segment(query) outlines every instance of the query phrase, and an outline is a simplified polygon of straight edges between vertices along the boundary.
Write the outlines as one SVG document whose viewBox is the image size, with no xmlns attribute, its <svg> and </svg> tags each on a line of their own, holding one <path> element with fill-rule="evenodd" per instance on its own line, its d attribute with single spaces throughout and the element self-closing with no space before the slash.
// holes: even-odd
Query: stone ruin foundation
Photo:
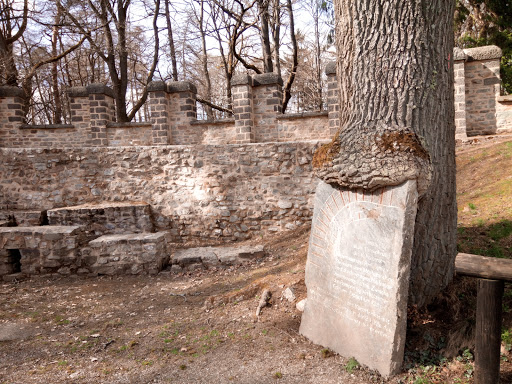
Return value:
<svg viewBox="0 0 512 384">
<path fill-rule="evenodd" d="M 156 274 L 166 266 L 169 259 L 169 252 L 167 248 L 166 231 L 155 232 L 151 219 L 149 205 L 141 202 L 125 203 L 90 204 L 55 209 L 44 212 L 33 211 L 17 213 L 13 220 L 4 222 L 0 229 L 0 275 L 5 279 L 44 274 L 57 274 L 61 275 L 78 274 L 82 275 L 97 274 L 137 274 L 141 273 Z M 48 221 L 39 219 L 48 217 Z"/>
<path fill-rule="evenodd" d="M 45 211 L 18 211 L 8 216 L 9 220 L 0 221 L 0 279 L 11 281 L 35 275 L 57 275 L 62 276 L 75 274 L 88 276 L 103 275 L 133 275 L 144 274 L 155 275 L 169 266 L 171 273 L 222 267 L 241 264 L 264 257 L 263 246 L 230 246 L 175 249 L 176 244 L 171 248 L 173 241 L 170 231 L 157 230 L 154 224 L 150 205 L 143 202 L 111 202 L 98 204 L 84 204 L 77 206 L 58 208 Z"/>
</svg>

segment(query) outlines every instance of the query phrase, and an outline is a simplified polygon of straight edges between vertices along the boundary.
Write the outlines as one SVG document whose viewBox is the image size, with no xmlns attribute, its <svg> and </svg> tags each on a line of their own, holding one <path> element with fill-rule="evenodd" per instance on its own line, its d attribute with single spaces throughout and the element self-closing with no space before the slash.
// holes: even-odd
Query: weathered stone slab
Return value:
<svg viewBox="0 0 512 384">
<path fill-rule="evenodd" d="M 265 253 L 262 245 L 258 245 L 254 246 L 242 246 L 220 247 L 200 247 L 184 249 L 179 249 L 174 252 L 171 262 L 174 265 L 178 265 L 183 268 L 193 265 L 196 265 L 200 267 L 207 268 L 223 265 L 237 265 L 245 263 L 245 262 L 263 257 Z"/>
<path fill-rule="evenodd" d="M 407 181 L 399 186 L 380 189 L 372 193 L 344 189 L 338 190 L 323 182 L 319 183 L 316 191 L 314 214 L 306 270 L 306 283 L 308 296 L 299 332 L 316 343 L 328 347 L 346 357 L 355 357 L 359 362 L 379 371 L 384 377 L 399 372 L 403 360 L 405 340 L 410 263 L 417 205 L 416 181 Z"/>
<path fill-rule="evenodd" d="M 162 270 L 168 262 L 169 258 L 166 243 L 166 232 L 159 232 L 155 233 L 141 233 L 118 235 L 104 235 L 90 242 L 88 247 L 82 251 L 83 259 L 82 267 L 89 270 L 94 273 L 109 275 L 130 274 L 138 274 L 142 273 L 151 274 L 155 274 Z"/>
<path fill-rule="evenodd" d="M 97 237 L 102 235 L 113 234 L 148 232 L 153 232 L 154 228 L 152 223 L 150 205 L 144 202 L 105 202 L 96 204 L 85 204 L 77 206 L 52 209 L 47 212 L 49 225 L 77 225 L 85 227 L 85 229 L 94 231 Z"/>
</svg>

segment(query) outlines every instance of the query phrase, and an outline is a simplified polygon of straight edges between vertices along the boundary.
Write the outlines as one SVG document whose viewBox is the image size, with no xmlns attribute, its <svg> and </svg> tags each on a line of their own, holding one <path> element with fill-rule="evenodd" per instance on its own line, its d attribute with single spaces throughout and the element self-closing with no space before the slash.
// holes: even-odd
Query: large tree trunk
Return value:
<svg viewBox="0 0 512 384">
<path fill-rule="evenodd" d="M 408 179 L 416 179 L 421 197 L 416 220 L 410 287 L 410 303 L 424 305 L 452 280 L 456 250 L 456 226 L 453 83 L 453 20 L 454 2 L 443 0 L 413 0 L 405 2 L 377 0 L 354 1 L 338 0 L 335 4 L 340 104 L 340 131 L 329 145 L 322 147 L 315 155 L 314 162 L 318 176 L 328 183 L 345 187 L 372 190 L 389 185 L 397 185 Z"/>
</svg>

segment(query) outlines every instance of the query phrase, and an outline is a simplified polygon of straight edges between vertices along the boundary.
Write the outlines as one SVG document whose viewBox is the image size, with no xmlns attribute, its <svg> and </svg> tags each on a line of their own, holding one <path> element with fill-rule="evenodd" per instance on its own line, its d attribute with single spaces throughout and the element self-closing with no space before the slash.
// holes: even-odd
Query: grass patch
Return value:
<svg viewBox="0 0 512 384">
<path fill-rule="evenodd" d="M 351 357 L 345 366 L 345 370 L 349 373 L 353 373 L 355 370 L 359 369 L 360 365 L 358 361 L 353 357 Z"/>
<path fill-rule="evenodd" d="M 503 221 L 493 224 L 489 227 L 489 237 L 494 240 L 499 240 L 507 237 L 511 235 L 512 233 L 512 221 L 508 220 L 503 220 Z"/>
</svg>

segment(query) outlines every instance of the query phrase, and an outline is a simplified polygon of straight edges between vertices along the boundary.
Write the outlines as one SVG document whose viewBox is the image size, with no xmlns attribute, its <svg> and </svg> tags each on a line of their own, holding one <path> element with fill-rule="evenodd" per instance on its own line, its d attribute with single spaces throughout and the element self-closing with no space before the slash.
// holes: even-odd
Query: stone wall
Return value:
<svg viewBox="0 0 512 384">
<path fill-rule="evenodd" d="M 235 119 L 224 119 L 222 120 L 212 120 L 197 121 L 190 123 L 199 131 L 201 131 L 202 136 L 201 143 L 209 145 L 233 144 L 237 142 L 237 137 L 235 129 Z"/>
<path fill-rule="evenodd" d="M 148 87 L 149 95 L 150 121 L 146 123 L 115 124 L 114 98 L 112 90 L 100 84 L 68 89 L 71 106 L 71 125 L 28 126 L 23 124 L 23 91 L 13 87 L 0 87 L 0 147 L 13 148 L 47 148 L 95 146 L 181 145 L 200 144 L 232 144 L 330 139 L 339 129 L 339 112 L 342 107 L 339 98 L 335 63 L 326 65 L 328 110 L 324 113 L 282 114 L 282 81 L 277 74 L 269 73 L 251 76 L 246 74 L 235 75 L 232 80 L 233 108 L 233 119 L 217 121 L 198 121 L 196 109 L 196 87 L 188 82 L 152 82 Z M 496 45 L 462 50 L 457 47 L 454 51 L 456 139 L 464 139 L 469 136 L 493 134 L 512 130 L 512 100 L 510 96 L 501 96 L 499 66 L 502 52 Z"/>
<path fill-rule="evenodd" d="M 156 231 L 169 230 L 175 241 L 197 238 L 235 240 L 292 228 L 310 221 L 312 198 L 316 185 L 311 168 L 312 155 L 319 142 L 296 142 L 229 145 L 216 145 L 40 149 L 0 149 L 0 211 L 19 210 L 47 210 L 96 202 L 145 202 L 151 206 Z"/>
<path fill-rule="evenodd" d="M 461 50 L 457 48 L 454 52 L 455 86 L 456 136 L 459 140 L 471 136 L 495 134 L 512 130 L 512 103 L 509 96 L 501 96 L 500 61 L 502 54 L 501 49 L 495 45 Z"/>
<path fill-rule="evenodd" d="M 107 125 L 107 141 L 109 146 L 132 146 L 136 145 L 141 146 L 153 144 L 152 135 L 152 127 L 151 123 L 112 123 Z"/>
<path fill-rule="evenodd" d="M 228 144 L 243 143 L 297 141 L 308 139 L 329 139 L 332 135 L 326 115 L 286 115 L 282 113 L 282 81 L 274 72 L 255 76 L 243 75 L 235 76 L 232 82 L 233 90 L 234 119 L 215 121 L 198 121 L 196 107 L 196 87 L 188 82 L 154 82 L 148 85 L 150 114 L 150 121 L 146 123 L 115 123 L 114 99 L 112 90 L 100 84 L 68 89 L 71 111 L 71 125 L 36 126 L 23 124 L 23 93 L 20 89 L 12 87 L 0 87 L 0 147 L 22 148 L 105 147 L 153 145 Z M 335 75 L 328 74 L 329 81 L 335 81 Z"/>
<path fill-rule="evenodd" d="M 325 128 L 329 126 L 328 112 L 314 112 L 312 113 L 290 114 L 282 115 L 277 118 L 277 125 L 278 141 L 293 141 L 300 137 L 304 140 L 321 140 L 326 138 L 326 132 L 331 132 Z"/>
<path fill-rule="evenodd" d="M 496 107 L 497 115 L 496 120 L 498 128 L 497 132 L 512 132 L 512 95 L 505 96 L 498 96 L 497 101 Z"/>
</svg>

